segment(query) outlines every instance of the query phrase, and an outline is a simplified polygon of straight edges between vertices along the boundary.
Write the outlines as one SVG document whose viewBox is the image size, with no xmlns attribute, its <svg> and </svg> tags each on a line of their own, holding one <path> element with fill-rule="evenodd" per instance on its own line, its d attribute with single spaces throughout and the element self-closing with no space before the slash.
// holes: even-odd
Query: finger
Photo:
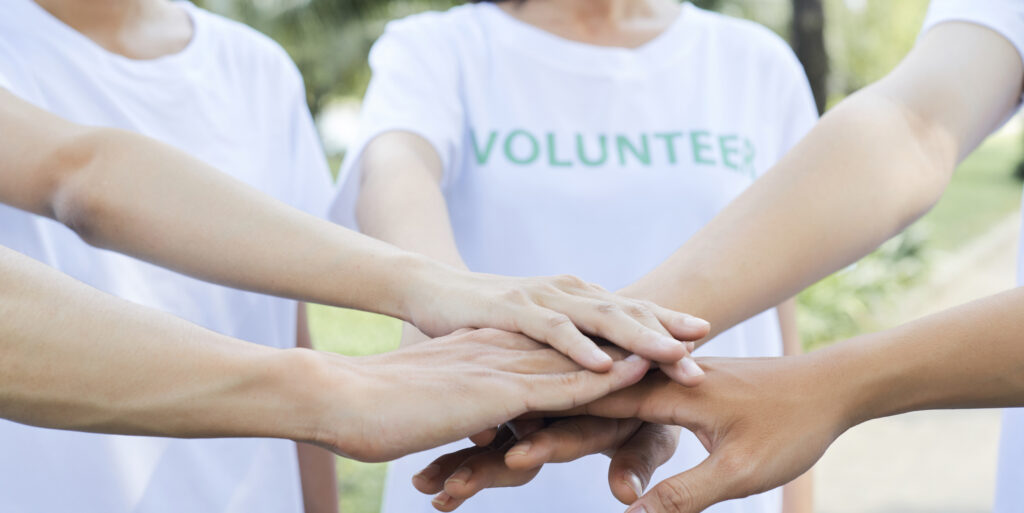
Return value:
<svg viewBox="0 0 1024 513">
<path fill-rule="evenodd" d="M 517 326 L 522 333 L 539 341 L 546 343 L 583 367 L 594 372 L 606 372 L 611 368 L 613 361 L 606 352 L 601 350 L 593 340 L 581 333 L 569 316 L 543 307 L 534 306 L 528 308 L 529 315 L 524 316 L 525 320 L 517 321 Z"/>
<path fill-rule="evenodd" d="M 470 441 L 477 446 L 481 447 L 489 445 L 495 438 L 498 432 L 498 428 L 494 427 L 480 432 L 469 437 Z"/>
<path fill-rule="evenodd" d="M 529 482 L 539 473 L 540 467 L 529 469 L 513 470 L 504 465 L 504 452 L 493 451 L 473 456 L 467 460 L 448 477 L 444 484 L 444 492 L 453 498 L 463 501 L 471 497 L 482 490 L 488 488 L 520 486 Z"/>
<path fill-rule="evenodd" d="M 509 355 L 502 355 L 504 359 L 500 365 L 503 370 L 524 374 L 547 374 L 568 373 L 581 370 L 581 366 L 554 348 L 545 348 L 540 350 L 526 351 L 519 351 Z M 607 355 L 614 362 L 626 359 L 630 355 L 618 347 L 611 346 L 600 346 L 599 350 Z"/>
<path fill-rule="evenodd" d="M 648 303 L 647 305 L 662 326 L 676 339 L 687 341 L 695 341 L 706 337 L 710 332 L 711 326 L 709 322 L 701 318 L 691 315 L 674 311 L 660 306 L 654 303 Z"/>
<path fill-rule="evenodd" d="M 609 485 L 614 496 L 625 504 L 632 504 L 642 495 L 656 469 L 669 460 L 678 446 L 680 427 L 645 423 L 613 454 L 609 469 Z"/>
<path fill-rule="evenodd" d="M 507 424 L 517 439 L 522 440 L 533 433 L 543 429 L 546 425 L 546 420 L 542 418 L 534 418 L 532 419 L 518 419 L 511 421 Z"/>
<path fill-rule="evenodd" d="M 736 486 L 737 476 L 720 465 L 721 459 L 713 455 L 692 469 L 667 479 L 659 483 L 628 509 L 626 513 L 698 513 L 719 502 L 743 495 Z"/>
<path fill-rule="evenodd" d="M 606 300 L 583 299 L 569 294 L 561 294 L 545 299 L 544 306 L 565 314 L 572 318 L 573 322 L 587 333 L 604 338 L 610 342 L 631 352 L 655 361 L 667 363 L 677 361 L 688 354 L 683 343 L 672 338 L 642 303 L 612 295 Z M 651 325 L 644 325 L 637 317 Z"/>
<path fill-rule="evenodd" d="M 525 438 L 509 449 L 504 458 L 505 465 L 509 468 L 519 470 L 534 468 L 547 463 L 558 463 L 572 461 L 588 455 L 614 450 L 627 441 L 640 426 L 641 422 L 630 419 L 621 420 L 587 416 L 581 416 L 561 420 Z"/>
<path fill-rule="evenodd" d="M 705 373 L 692 357 L 687 356 L 676 362 L 669 364 L 660 364 L 659 367 L 662 372 L 674 381 L 688 387 L 700 385 L 705 379 Z"/>
<path fill-rule="evenodd" d="M 635 384 L 641 380 L 649 368 L 649 362 L 639 356 L 633 355 L 624 360 L 615 362 L 609 372 L 600 374 L 586 371 L 549 375 L 535 375 L 527 376 L 521 382 L 526 389 L 524 405 L 528 411 L 557 411 L 568 410 L 595 400 L 612 392 Z"/>
<path fill-rule="evenodd" d="M 662 373 L 652 373 L 640 383 L 614 393 L 581 407 L 559 413 L 563 415 L 590 415 L 614 418 L 635 418 L 656 424 L 677 425 L 693 431 L 700 429 L 708 420 L 705 414 L 707 403 L 703 387 L 690 388 L 672 381 Z"/>
<path fill-rule="evenodd" d="M 420 492 L 426 494 L 436 494 L 443 490 L 444 482 L 461 464 L 474 455 L 490 451 L 490 449 L 483 447 L 470 447 L 455 452 L 446 454 L 436 459 L 412 478 L 412 484 Z"/>
<path fill-rule="evenodd" d="M 437 511 L 448 512 L 453 511 L 461 505 L 465 501 L 454 499 L 445 492 L 440 492 L 432 499 L 431 503 Z"/>
</svg>

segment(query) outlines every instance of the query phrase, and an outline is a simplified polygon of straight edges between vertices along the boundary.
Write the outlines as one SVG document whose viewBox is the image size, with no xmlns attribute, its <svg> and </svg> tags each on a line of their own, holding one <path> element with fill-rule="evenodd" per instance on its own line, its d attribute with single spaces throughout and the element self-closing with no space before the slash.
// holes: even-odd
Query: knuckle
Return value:
<svg viewBox="0 0 1024 513">
<path fill-rule="evenodd" d="M 566 314 L 553 313 L 548 316 L 546 322 L 548 327 L 553 328 L 557 328 L 572 324 L 572 321 Z"/>
<path fill-rule="evenodd" d="M 605 314 L 610 314 L 620 312 L 621 308 L 617 304 L 610 302 L 599 302 L 595 307 L 598 312 Z"/>
<path fill-rule="evenodd" d="M 589 284 L 580 278 L 573 275 L 558 275 L 553 280 L 554 283 L 564 288 L 571 289 L 583 289 L 587 288 Z"/>
<path fill-rule="evenodd" d="M 696 500 L 692 489 L 682 477 L 674 477 L 663 481 L 654 487 L 652 491 L 662 511 L 695 511 Z"/>
<path fill-rule="evenodd" d="M 529 294 L 522 288 L 517 287 L 504 291 L 501 295 L 501 300 L 510 304 L 521 306 L 529 304 L 530 300 Z"/>
<path fill-rule="evenodd" d="M 756 473 L 757 465 L 755 458 L 749 455 L 738 452 L 730 452 L 721 456 L 718 463 L 718 468 L 723 475 L 731 476 L 730 480 L 734 489 L 742 495 L 747 495 L 757 492 Z"/>
<path fill-rule="evenodd" d="M 572 441 L 581 442 L 587 440 L 586 434 L 583 428 L 579 422 L 575 420 L 567 420 L 551 426 L 550 430 L 562 434 L 560 443 L 564 443 L 567 441 Z"/>
<path fill-rule="evenodd" d="M 642 318 L 646 318 L 653 317 L 653 310 L 647 305 L 639 302 L 635 302 L 630 304 L 627 308 L 627 312 L 633 317 Z"/>
</svg>

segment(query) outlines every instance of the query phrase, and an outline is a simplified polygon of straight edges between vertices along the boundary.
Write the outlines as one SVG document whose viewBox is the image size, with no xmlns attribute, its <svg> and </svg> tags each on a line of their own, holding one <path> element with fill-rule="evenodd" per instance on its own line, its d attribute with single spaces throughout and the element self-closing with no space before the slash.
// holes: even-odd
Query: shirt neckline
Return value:
<svg viewBox="0 0 1024 513">
<path fill-rule="evenodd" d="M 693 18 L 701 11 L 689 2 L 683 2 L 676 18 L 666 29 L 652 39 L 637 47 L 625 47 L 596 45 L 568 39 L 513 17 L 491 1 L 477 4 L 491 21 L 500 26 L 493 32 L 508 45 L 563 69 L 601 74 L 644 75 L 680 59 L 692 47 L 690 38 L 680 38 L 681 35 L 694 28 Z"/>
<path fill-rule="evenodd" d="M 197 53 L 205 33 L 205 26 L 197 12 L 199 9 L 187 0 L 175 0 L 174 4 L 182 7 L 192 24 L 192 36 L 184 48 L 177 52 L 150 59 L 135 59 L 110 51 L 55 16 L 32 0 L 23 0 L 23 3 L 47 24 L 52 26 L 55 33 L 75 44 L 120 65 L 140 70 L 149 69 L 160 69 L 171 63 L 190 59 L 192 54 Z"/>
</svg>

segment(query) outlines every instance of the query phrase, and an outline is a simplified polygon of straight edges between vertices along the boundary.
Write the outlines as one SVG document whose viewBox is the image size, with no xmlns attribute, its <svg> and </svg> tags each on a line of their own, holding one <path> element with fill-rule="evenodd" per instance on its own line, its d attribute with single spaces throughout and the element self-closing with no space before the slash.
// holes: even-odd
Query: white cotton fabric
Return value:
<svg viewBox="0 0 1024 513">
<path fill-rule="evenodd" d="M 332 195 L 329 172 L 307 107 L 300 74 L 281 48 L 255 31 L 182 2 L 195 27 L 194 38 L 182 52 L 153 60 L 137 61 L 109 53 L 29 0 L 5 0 L 0 17 L 0 84 L 15 95 L 46 110 L 78 123 L 123 128 L 164 141 L 279 199 L 322 216 Z M 7 513 L 63 512 L 108 513 L 298 513 L 303 510 L 295 444 L 284 440 L 254 439 L 183 440 L 89 434 L 41 429 L 0 420 L 0 511 Z M 296 303 L 205 283 L 111 252 L 91 248 L 61 224 L 0 205 L 0 244 L 21 252 L 108 293 L 171 313 L 220 333 L 278 348 L 295 346 Z"/>
<path fill-rule="evenodd" d="M 1000 34 L 1013 44 L 1024 60 L 1024 0 L 932 0 L 922 33 L 943 22 L 969 22 L 984 26 Z M 997 485 L 993 513 L 1019 513 L 1024 511 L 1024 408 L 1004 409 L 997 479 Z M 1024 286 L 1024 246 L 1021 246 L 1018 263 L 1018 286 Z"/>
<path fill-rule="evenodd" d="M 685 5 L 675 23 L 656 39 L 636 49 L 598 47 L 565 40 L 514 19 L 492 4 L 475 4 L 413 16 L 390 24 L 371 52 L 372 80 L 362 109 L 363 134 L 343 164 L 340 190 L 330 217 L 353 228 L 360 177 L 358 162 L 365 143 L 381 132 L 403 130 L 421 135 L 433 145 L 445 166 L 442 183 L 460 253 L 472 270 L 509 275 L 574 274 L 615 291 L 655 268 L 802 137 L 817 119 L 804 71 L 786 44 L 766 28 Z M 593 456 L 574 463 L 547 466 L 533 482 L 521 488 L 489 490 L 467 502 L 459 511 L 488 513 L 546 511 L 620 512 L 625 508 L 607 491 L 607 457 Z M 782 352 L 776 312 L 766 312 L 724 334 L 698 352 L 705 355 L 776 356 Z M 463 444 L 456 444 L 401 459 L 391 465 L 384 503 L 384 513 L 431 512 L 430 499 L 411 488 L 410 477 L 437 456 Z M 686 433 L 677 455 L 655 477 L 660 480 L 697 464 L 707 454 L 694 437 Z M 712 512 L 778 513 L 781 493 L 773 492 L 713 507 Z"/>
</svg>

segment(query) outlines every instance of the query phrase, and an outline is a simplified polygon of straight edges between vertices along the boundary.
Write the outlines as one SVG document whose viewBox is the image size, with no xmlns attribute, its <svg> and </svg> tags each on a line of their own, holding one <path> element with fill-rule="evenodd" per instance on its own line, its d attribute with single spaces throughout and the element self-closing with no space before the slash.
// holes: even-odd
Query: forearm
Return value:
<svg viewBox="0 0 1024 513">
<path fill-rule="evenodd" d="M 428 142 L 415 135 L 401 132 L 390 132 L 382 135 L 367 145 L 360 163 L 362 179 L 357 207 L 357 216 L 363 233 L 401 248 L 421 254 L 461 269 L 467 269 L 458 251 L 447 210 L 447 205 L 439 184 L 442 172 L 440 159 Z M 402 346 L 424 341 L 429 338 L 412 325 L 407 323 L 403 327 L 401 342 Z"/>
<path fill-rule="evenodd" d="M 440 265 L 287 206 L 183 154 L 130 133 L 102 131 L 77 142 L 95 152 L 72 180 L 68 180 L 56 197 L 56 218 L 72 227 L 90 244 L 123 252 L 208 281 L 274 295 L 330 305 L 356 308 L 408 319 L 405 289 L 444 271 Z M 121 184 L 112 192 L 111 183 Z"/>
<path fill-rule="evenodd" d="M 855 261 L 922 215 L 939 196 L 947 178 L 946 168 L 921 157 L 917 137 L 897 108 L 867 90 L 831 111 L 774 169 L 761 178 L 662 265 L 630 287 L 631 295 L 643 291 L 644 296 L 666 307 L 686 311 L 710 321 L 716 334 L 788 298 L 822 277 Z"/>
<path fill-rule="evenodd" d="M 890 330 L 847 341 L 804 357 L 831 374 L 831 382 L 836 383 L 836 400 L 847 406 L 848 426 L 873 418 L 924 409 L 1006 407 L 1024 406 L 1024 301 L 1024 287 L 981 300 Z"/>
<path fill-rule="evenodd" d="M 716 333 L 776 304 L 823 277 L 854 262 L 923 214 L 940 196 L 958 159 L 970 152 L 999 121 L 1011 112 L 1021 89 L 1022 74 L 1019 56 L 1008 42 L 980 27 L 949 24 L 934 29 L 892 74 L 839 104 L 786 156 L 663 264 L 629 289 L 630 294 L 644 296 L 670 308 L 690 312 L 710 321 Z"/>
<path fill-rule="evenodd" d="M 813 476 L 813 472 L 809 471 L 787 484 L 783 488 L 783 513 L 813 513 L 814 509 Z"/>
<path fill-rule="evenodd" d="M 325 304 L 358 308 L 408 319 L 406 297 L 410 288 L 443 274 L 444 266 L 340 227 L 290 207 L 169 146 L 127 131 L 75 125 L 0 91 L 0 129 L 11 138 L 0 147 L 0 159 L 5 165 L 0 181 L 0 201 L 37 214 L 49 216 L 69 226 L 90 244 L 125 253 L 205 280 L 242 289 Z"/>
<path fill-rule="evenodd" d="M 335 463 L 337 459 L 333 453 L 322 447 L 305 443 L 296 443 L 305 513 L 339 513 L 339 497 Z"/>
<path fill-rule="evenodd" d="M 306 353 L 270 349 L 221 336 L 175 318 L 103 294 L 12 251 L 0 248 L 0 346 L 0 416 L 19 422 L 46 427 L 114 433 L 187 437 L 260 436 L 312 439 L 316 427 L 313 422 L 317 404 L 311 404 L 314 370 Z"/>
<path fill-rule="evenodd" d="M 457 247 L 440 182 L 443 171 L 440 159 L 427 141 L 416 135 L 402 132 L 389 132 L 378 137 L 367 145 L 360 163 L 362 180 L 357 208 L 357 215 L 363 233 L 401 248 L 421 254 L 462 269 L 466 268 Z"/>
</svg>

